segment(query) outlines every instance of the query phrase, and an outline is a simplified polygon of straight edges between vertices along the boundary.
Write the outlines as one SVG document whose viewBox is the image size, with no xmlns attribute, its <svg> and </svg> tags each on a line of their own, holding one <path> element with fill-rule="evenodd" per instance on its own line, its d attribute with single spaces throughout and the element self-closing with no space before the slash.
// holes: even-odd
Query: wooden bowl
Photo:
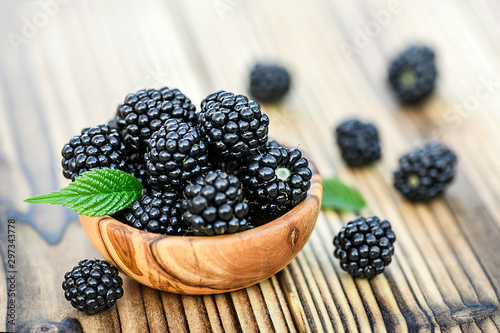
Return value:
<svg viewBox="0 0 500 333">
<path fill-rule="evenodd" d="M 109 216 L 96 217 L 80 216 L 80 220 L 86 233 L 94 246 L 100 254 L 126 274 L 141 284 L 160 290 L 180 294 L 216 294 L 245 288 L 265 280 L 281 270 L 296 256 L 306 243 L 314 227 L 320 211 L 322 192 L 322 180 L 315 167 L 310 163 L 313 176 L 307 198 L 288 213 L 264 225 L 240 233 L 216 236 L 167 236 L 141 231 L 116 220 Z"/>
</svg>

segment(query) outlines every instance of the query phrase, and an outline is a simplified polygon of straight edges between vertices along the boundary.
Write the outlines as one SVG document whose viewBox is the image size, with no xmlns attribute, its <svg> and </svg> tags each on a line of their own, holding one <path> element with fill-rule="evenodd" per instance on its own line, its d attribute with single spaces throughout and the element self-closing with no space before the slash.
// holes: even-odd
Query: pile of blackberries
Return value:
<svg viewBox="0 0 500 333">
<path fill-rule="evenodd" d="M 115 116 L 108 124 L 82 130 L 81 134 L 74 137 L 62 149 L 63 175 L 73 181 L 85 171 L 95 168 L 116 168 L 132 174 L 142 182 L 144 188 L 143 195 L 129 207 L 114 216 L 131 226 L 145 231 L 168 235 L 213 235 L 239 232 L 274 219 L 284 214 L 306 198 L 312 175 L 308 161 L 298 149 L 290 149 L 268 139 L 269 118 L 261 109 L 259 104 L 243 95 L 220 91 L 208 95 L 201 103 L 201 110 L 197 113 L 194 105 L 180 90 L 164 87 L 158 90 L 154 89 L 141 90 L 134 94 L 128 94 L 123 103 L 119 105 Z"/>
</svg>

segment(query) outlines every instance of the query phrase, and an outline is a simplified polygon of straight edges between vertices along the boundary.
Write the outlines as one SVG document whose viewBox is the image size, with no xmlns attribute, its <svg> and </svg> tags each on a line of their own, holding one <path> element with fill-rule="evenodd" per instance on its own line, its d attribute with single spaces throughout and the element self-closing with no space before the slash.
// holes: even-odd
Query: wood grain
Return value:
<svg viewBox="0 0 500 333">
<path fill-rule="evenodd" d="M 29 332 L 44 329 L 91 332 L 149 331 L 160 332 L 214 331 L 218 332 L 267 331 L 290 332 L 344 331 L 439 332 L 495 332 L 500 330 L 500 242 L 500 156 L 500 92 L 500 44 L 500 5 L 493 0 L 399 2 L 318 0 L 235 1 L 153 0 L 141 3 L 130 0 L 55 1 L 60 5 L 47 14 L 42 1 L 0 1 L 0 166 L 0 279 L 0 307 L 4 308 L 11 298 L 7 297 L 6 220 L 16 219 L 17 248 L 16 325 L 8 324 L 5 316 L 0 316 L 0 331 Z M 209 93 L 219 89 L 248 93 L 248 70 L 257 59 L 282 61 L 292 72 L 294 85 L 282 104 L 261 106 L 271 119 L 271 137 L 299 146 L 310 155 L 323 176 L 336 175 L 361 190 L 370 207 L 362 214 L 376 214 L 391 221 L 398 238 L 394 260 L 384 274 L 369 281 L 353 279 L 342 271 L 333 256 L 333 237 L 354 214 L 322 211 L 315 228 L 300 254 L 281 272 L 251 288 L 231 293 L 203 296 L 186 296 L 161 292 L 127 279 L 124 296 L 114 308 L 93 317 L 82 315 L 65 303 L 60 286 L 63 274 L 83 258 L 101 257 L 87 238 L 76 214 L 59 207 L 27 205 L 21 202 L 27 197 L 56 190 L 68 184 L 60 174 L 60 147 L 84 127 L 107 122 L 126 94 L 144 87 L 177 86 L 197 104 Z M 440 139 L 459 155 L 458 175 L 444 197 L 425 205 L 407 203 L 392 186 L 392 173 L 401 154 L 428 139 Z M 437 92 L 419 108 L 398 106 L 385 82 L 387 62 L 408 43 L 418 41 L 429 44 L 436 50 L 439 73 Z M 374 122 L 381 133 L 383 158 L 370 168 L 350 169 L 342 162 L 331 131 L 339 121 L 355 116 Z M 14 33 L 23 38 L 16 46 L 9 39 Z M 31 29 L 24 27 L 36 17 L 41 21 Z M 396 12 L 389 11 L 395 2 Z"/>
<path fill-rule="evenodd" d="M 94 246 L 103 256 L 136 281 L 150 287 L 164 291 L 182 294 L 211 294 L 227 292 L 248 287 L 267 279 L 281 270 L 296 256 L 306 243 L 315 225 L 321 207 L 322 185 L 321 179 L 311 160 L 310 165 L 313 175 L 306 199 L 288 213 L 260 227 L 240 233 L 213 237 L 202 237 L 190 236 L 182 237 L 161 235 L 145 232 L 131 227 L 108 216 L 98 217 L 80 216 L 81 223 Z"/>
</svg>

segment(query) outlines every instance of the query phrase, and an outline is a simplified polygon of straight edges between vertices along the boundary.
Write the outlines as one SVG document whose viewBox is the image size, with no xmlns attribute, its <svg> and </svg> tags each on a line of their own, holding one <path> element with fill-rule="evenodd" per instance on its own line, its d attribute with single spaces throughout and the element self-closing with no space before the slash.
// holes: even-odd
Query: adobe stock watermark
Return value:
<svg viewBox="0 0 500 333">
<path fill-rule="evenodd" d="M 354 37 L 350 43 L 344 41 L 340 43 L 339 47 L 345 58 L 349 61 L 351 61 L 353 54 L 359 54 L 364 49 L 370 45 L 374 39 L 378 37 L 384 29 L 388 27 L 392 21 L 394 15 L 401 13 L 403 9 L 403 5 L 400 0 L 391 0 L 387 3 L 386 8 L 376 11 L 371 11 L 372 20 L 368 21 L 362 28 L 355 29 Z"/>
<path fill-rule="evenodd" d="M 240 5 L 243 1 L 244 0 L 214 0 L 213 2 L 213 6 L 219 18 L 223 18 L 226 14 L 226 13 L 234 11 L 235 8 Z"/>
<path fill-rule="evenodd" d="M 20 33 L 10 32 L 6 36 L 15 52 L 18 53 L 21 46 L 27 44 L 38 35 L 39 31 L 45 27 L 59 12 L 61 5 L 65 5 L 72 0 L 43 0 L 37 2 L 40 8 L 31 17 L 23 16 L 21 19 L 21 26 Z"/>
<path fill-rule="evenodd" d="M 433 131 L 432 136 L 433 140 L 439 140 L 445 137 L 450 131 L 455 130 L 462 125 L 462 123 L 478 110 L 482 102 L 492 97 L 492 95 L 500 89 L 500 78 L 493 75 L 491 75 L 486 78 L 481 76 L 479 78 L 479 82 L 474 88 L 473 93 L 464 98 L 461 102 L 457 104 L 451 109 L 443 115 L 444 124 L 440 128 Z"/>
</svg>

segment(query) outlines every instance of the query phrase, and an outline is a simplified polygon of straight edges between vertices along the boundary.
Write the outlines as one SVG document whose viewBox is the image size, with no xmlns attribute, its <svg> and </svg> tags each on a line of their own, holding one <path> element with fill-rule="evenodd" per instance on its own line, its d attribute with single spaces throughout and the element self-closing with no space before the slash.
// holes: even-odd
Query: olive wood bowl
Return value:
<svg viewBox="0 0 500 333">
<path fill-rule="evenodd" d="M 256 228 L 233 234 L 214 236 L 166 236 L 138 230 L 108 216 L 94 217 L 79 215 L 84 229 L 93 245 L 102 256 L 136 281 L 152 288 L 178 294 L 216 294 L 245 288 L 265 280 L 283 269 L 298 253 L 306 243 L 314 227 L 320 211 L 322 192 L 322 180 L 311 161 L 310 166 L 313 173 L 311 187 L 305 200 L 284 215 L 270 222 Z"/>
</svg>

